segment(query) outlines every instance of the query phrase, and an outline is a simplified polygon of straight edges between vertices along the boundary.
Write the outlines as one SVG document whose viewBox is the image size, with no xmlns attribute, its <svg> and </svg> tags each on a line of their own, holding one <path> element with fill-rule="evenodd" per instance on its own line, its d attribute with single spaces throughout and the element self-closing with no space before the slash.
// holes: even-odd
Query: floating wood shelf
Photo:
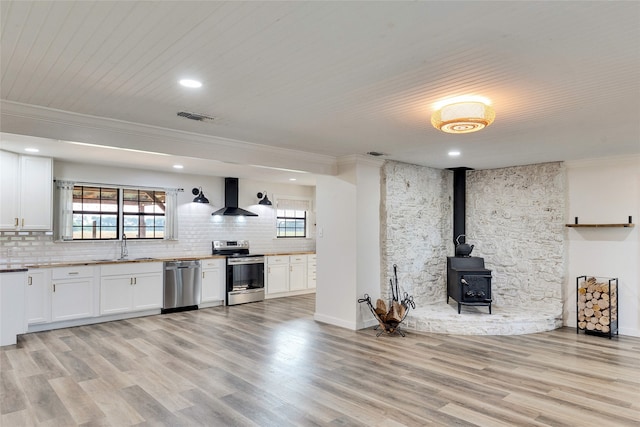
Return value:
<svg viewBox="0 0 640 427">
<path fill-rule="evenodd" d="M 581 227 L 588 228 L 610 227 L 633 227 L 636 225 L 632 223 L 621 223 L 619 224 L 565 224 L 566 227 L 575 228 Z"/>
<path fill-rule="evenodd" d="M 575 222 L 572 224 L 565 224 L 566 227 L 575 228 L 579 227 L 588 228 L 616 227 L 621 227 L 628 228 L 636 226 L 632 222 L 632 216 L 628 216 L 628 223 L 615 223 L 603 224 L 599 223 L 593 224 L 579 224 L 578 217 L 575 217 Z"/>
</svg>

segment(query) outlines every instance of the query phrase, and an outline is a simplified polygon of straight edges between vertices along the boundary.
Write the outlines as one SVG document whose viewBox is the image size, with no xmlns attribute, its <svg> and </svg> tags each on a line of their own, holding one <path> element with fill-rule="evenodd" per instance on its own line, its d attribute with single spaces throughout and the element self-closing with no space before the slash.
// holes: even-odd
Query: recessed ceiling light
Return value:
<svg viewBox="0 0 640 427">
<path fill-rule="evenodd" d="M 298 179 L 294 178 L 289 178 L 289 181 L 295 181 Z"/>
<path fill-rule="evenodd" d="M 454 157 L 458 156 L 462 153 L 461 152 L 456 150 L 451 150 L 453 151 L 449 151 L 448 154 L 449 156 Z"/>
<path fill-rule="evenodd" d="M 39 152 L 39 149 L 35 148 L 25 148 L 26 153 L 27 152 L 31 152 L 34 153 Z"/>
<path fill-rule="evenodd" d="M 173 164 L 173 168 L 178 169 L 183 169 L 184 167 L 184 166 L 179 164 L 175 164 L 174 166 Z"/>
<path fill-rule="evenodd" d="M 190 88 L 200 88 L 203 84 L 199 81 L 191 79 L 181 79 L 179 82 L 182 86 Z"/>
</svg>

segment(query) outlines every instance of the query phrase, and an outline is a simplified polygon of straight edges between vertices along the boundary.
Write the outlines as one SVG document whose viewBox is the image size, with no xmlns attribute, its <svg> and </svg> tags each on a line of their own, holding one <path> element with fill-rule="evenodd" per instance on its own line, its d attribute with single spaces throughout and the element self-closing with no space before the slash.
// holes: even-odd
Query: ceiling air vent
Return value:
<svg viewBox="0 0 640 427">
<path fill-rule="evenodd" d="M 368 154 L 368 155 L 376 157 L 383 156 L 387 155 L 386 154 L 381 152 L 371 151 L 366 153 Z"/>
<path fill-rule="evenodd" d="M 182 111 L 177 113 L 178 116 L 197 121 L 213 121 L 215 117 L 208 116 L 203 114 L 190 112 Z"/>
</svg>

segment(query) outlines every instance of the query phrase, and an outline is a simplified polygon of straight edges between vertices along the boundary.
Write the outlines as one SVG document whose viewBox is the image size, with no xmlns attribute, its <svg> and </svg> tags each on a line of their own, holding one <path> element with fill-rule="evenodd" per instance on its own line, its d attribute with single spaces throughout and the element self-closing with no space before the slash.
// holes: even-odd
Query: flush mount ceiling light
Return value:
<svg viewBox="0 0 640 427">
<path fill-rule="evenodd" d="M 198 203 L 203 203 L 208 205 L 209 201 L 204 195 L 201 187 L 197 188 L 193 188 L 192 190 L 192 194 L 198 196 L 193 199 L 193 202 Z"/>
<path fill-rule="evenodd" d="M 490 125 L 495 120 L 495 112 L 487 101 L 473 99 L 464 101 L 456 99 L 438 106 L 431 118 L 431 122 L 434 127 L 444 132 L 458 134 L 478 131 Z"/>
<path fill-rule="evenodd" d="M 200 88 L 203 84 L 199 81 L 191 79 L 181 79 L 180 81 L 179 79 L 179 84 L 185 87 L 190 88 Z"/>
</svg>

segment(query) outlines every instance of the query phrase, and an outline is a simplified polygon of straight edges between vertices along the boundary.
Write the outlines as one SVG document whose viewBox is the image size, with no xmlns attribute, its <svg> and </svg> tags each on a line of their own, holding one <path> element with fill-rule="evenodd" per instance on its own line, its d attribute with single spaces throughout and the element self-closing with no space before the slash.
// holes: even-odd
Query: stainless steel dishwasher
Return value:
<svg viewBox="0 0 640 427">
<path fill-rule="evenodd" d="M 164 261 L 164 292 L 162 313 L 197 309 L 198 305 L 201 301 L 201 262 L 197 260 Z"/>
</svg>

